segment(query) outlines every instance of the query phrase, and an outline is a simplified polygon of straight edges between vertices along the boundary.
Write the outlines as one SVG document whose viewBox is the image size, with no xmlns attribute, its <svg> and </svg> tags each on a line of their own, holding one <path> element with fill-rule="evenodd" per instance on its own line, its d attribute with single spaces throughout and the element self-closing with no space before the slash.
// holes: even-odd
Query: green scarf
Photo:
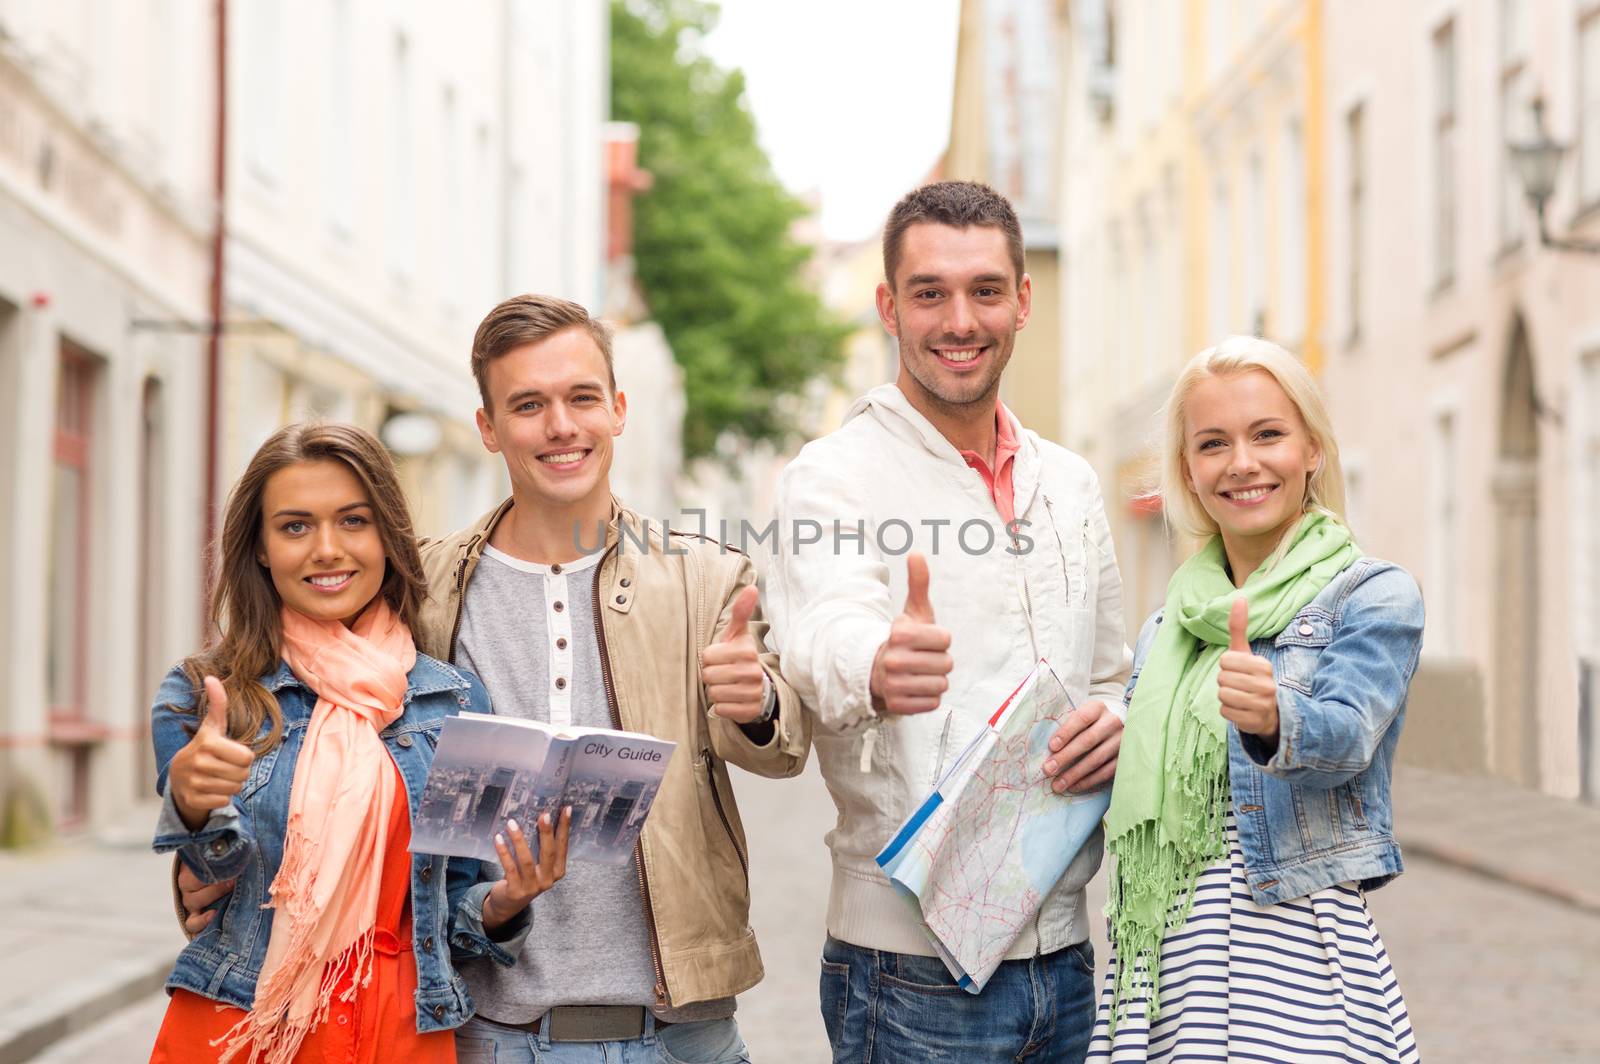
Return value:
<svg viewBox="0 0 1600 1064">
<path fill-rule="evenodd" d="M 1252 640 L 1274 636 L 1339 573 L 1360 555 L 1346 526 L 1327 514 L 1313 511 L 1289 532 L 1291 541 L 1276 562 L 1259 568 L 1237 590 L 1227 574 L 1221 537 L 1215 537 L 1177 570 L 1171 581 L 1163 619 L 1135 686 L 1120 750 L 1111 803 L 1104 821 L 1109 850 L 1118 859 L 1110 881 L 1107 911 L 1119 969 L 1111 1027 L 1138 991 L 1147 996 L 1149 1019 L 1159 1016 L 1159 959 L 1164 935 L 1187 920 L 1198 874 L 1226 855 L 1225 827 L 1228 798 L 1228 724 L 1220 715 L 1217 678 L 1221 656 L 1229 644 L 1228 620 L 1232 601 L 1242 593 L 1250 605 L 1247 635 Z"/>
</svg>

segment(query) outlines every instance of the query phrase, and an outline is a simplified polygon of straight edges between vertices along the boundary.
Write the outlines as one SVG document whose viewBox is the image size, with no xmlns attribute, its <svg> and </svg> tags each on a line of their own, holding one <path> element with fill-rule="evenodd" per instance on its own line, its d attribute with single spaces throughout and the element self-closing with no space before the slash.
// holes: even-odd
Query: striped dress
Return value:
<svg viewBox="0 0 1600 1064">
<path fill-rule="evenodd" d="M 1088 1060 L 1092 1062 L 1142 1062 L 1257 1061 L 1271 1064 L 1409 1062 L 1420 1061 L 1407 1011 L 1386 951 L 1370 917 L 1362 892 L 1350 882 L 1323 889 L 1305 897 L 1263 907 L 1248 892 L 1236 829 L 1231 815 L 1227 827 L 1229 855 L 1200 874 L 1188 921 L 1167 936 L 1162 944 L 1160 1017 L 1153 1024 L 1147 1021 L 1144 1001 L 1131 1002 L 1112 1037 L 1109 1023 L 1117 961 L 1114 956 L 1103 988 Z"/>
</svg>

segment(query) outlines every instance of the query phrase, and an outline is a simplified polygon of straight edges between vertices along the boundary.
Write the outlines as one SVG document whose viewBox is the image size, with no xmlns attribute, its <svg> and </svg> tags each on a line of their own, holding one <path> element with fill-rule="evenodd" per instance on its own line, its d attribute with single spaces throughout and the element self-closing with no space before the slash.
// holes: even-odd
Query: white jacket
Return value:
<svg viewBox="0 0 1600 1064">
<path fill-rule="evenodd" d="M 890 383 L 857 400 L 839 430 L 806 446 L 780 477 L 776 504 L 780 539 L 768 577 L 765 609 L 786 677 L 816 718 L 814 740 L 822 772 L 840 815 L 828 838 L 834 870 L 827 921 L 832 936 L 861 947 L 928 956 L 935 955 L 918 921 L 873 860 L 951 762 L 1041 656 L 1049 660 L 1075 700 L 1100 699 L 1120 714 L 1131 655 L 1125 641 L 1120 579 L 1096 476 L 1084 459 L 1021 428 L 1013 472 L 1018 537 L 1010 537 L 980 474 L 967 465 L 955 447 Z M 869 679 L 872 661 L 905 603 L 907 536 L 930 563 L 930 596 L 937 622 L 952 632 L 950 687 L 933 713 L 879 719 L 870 706 Z M 1007 956 L 1052 952 L 1088 938 L 1083 888 L 1101 863 L 1102 837 L 1096 830 Z"/>
</svg>

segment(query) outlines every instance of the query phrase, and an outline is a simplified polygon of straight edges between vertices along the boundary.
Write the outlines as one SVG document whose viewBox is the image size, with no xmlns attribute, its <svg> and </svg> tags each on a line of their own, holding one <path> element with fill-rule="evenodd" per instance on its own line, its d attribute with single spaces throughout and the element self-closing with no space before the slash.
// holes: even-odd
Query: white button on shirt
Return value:
<svg viewBox="0 0 1600 1064">
<path fill-rule="evenodd" d="M 592 580 L 592 569 L 601 560 L 598 552 L 571 562 L 547 565 L 524 561 L 486 545 L 485 554 L 514 569 L 543 576 L 548 662 L 548 701 L 551 724 L 561 728 L 572 724 L 573 635 L 570 609 L 570 580 Z"/>
</svg>

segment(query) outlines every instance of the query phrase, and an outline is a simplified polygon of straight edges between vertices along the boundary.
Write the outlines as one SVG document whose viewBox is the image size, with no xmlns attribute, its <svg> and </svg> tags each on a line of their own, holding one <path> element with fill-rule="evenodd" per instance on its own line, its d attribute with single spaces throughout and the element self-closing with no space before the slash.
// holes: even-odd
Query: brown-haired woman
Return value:
<svg viewBox="0 0 1600 1064">
<path fill-rule="evenodd" d="M 230 497 L 222 534 L 219 578 L 212 604 L 213 644 L 169 672 L 153 708 L 153 735 L 164 807 L 154 847 L 177 854 L 203 882 L 235 881 L 208 924 L 182 952 L 166 985 L 173 994 L 152 1061 L 245 1060 L 454 1061 L 453 1029 L 471 1016 L 471 1005 L 450 956 L 489 956 L 509 966 L 528 927 L 527 903 L 562 875 L 567 827 L 540 822 L 540 860 L 514 822 L 498 847 L 504 878 L 481 882 L 477 861 L 408 853 L 411 808 L 420 798 L 443 719 L 463 710 L 489 712 L 488 698 L 478 679 L 415 651 L 410 632 L 426 589 L 408 511 L 391 460 L 374 436 L 352 425 L 308 423 L 278 430 L 257 452 Z"/>
</svg>

